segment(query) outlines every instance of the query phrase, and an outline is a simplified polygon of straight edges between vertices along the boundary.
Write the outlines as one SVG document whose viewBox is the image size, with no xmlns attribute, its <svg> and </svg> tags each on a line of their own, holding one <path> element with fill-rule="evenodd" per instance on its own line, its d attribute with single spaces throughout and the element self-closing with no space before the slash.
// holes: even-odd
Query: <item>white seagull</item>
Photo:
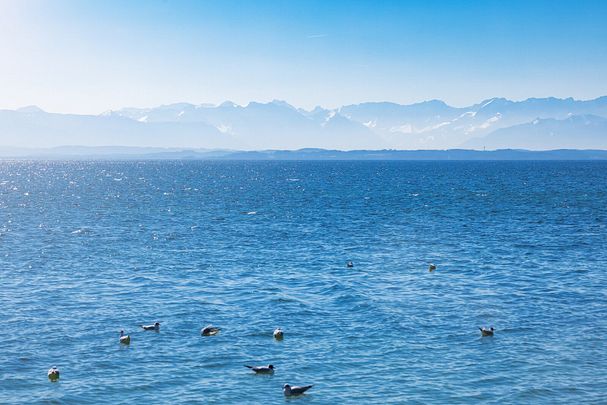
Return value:
<svg viewBox="0 0 607 405">
<path fill-rule="evenodd" d="M 124 330 L 121 330 L 120 333 L 120 337 L 119 339 L 120 343 L 127 345 L 130 344 L 130 336 L 124 334 Z"/>
<path fill-rule="evenodd" d="M 56 381 L 59 379 L 60 375 L 59 369 L 55 366 L 52 367 L 52 368 L 48 370 L 47 374 L 49 379 L 52 381 Z"/>
<path fill-rule="evenodd" d="M 141 325 L 142 328 L 147 331 L 159 331 L 160 326 L 160 322 L 156 322 L 152 325 Z"/>
<path fill-rule="evenodd" d="M 277 340 L 282 340 L 284 336 L 283 330 L 280 328 L 276 328 L 273 333 L 273 337 Z"/>
<path fill-rule="evenodd" d="M 479 326 L 479 330 L 480 330 L 483 337 L 492 336 L 494 335 L 494 328 L 492 327 L 488 329 L 484 327 L 480 328 Z"/>
</svg>

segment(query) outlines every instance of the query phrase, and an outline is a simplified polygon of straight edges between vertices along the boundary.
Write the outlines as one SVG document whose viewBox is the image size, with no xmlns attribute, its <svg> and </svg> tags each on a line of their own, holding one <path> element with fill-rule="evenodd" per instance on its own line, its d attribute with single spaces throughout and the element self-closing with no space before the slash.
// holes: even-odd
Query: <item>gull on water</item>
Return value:
<svg viewBox="0 0 607 405">
<path fill-rule="evenodd" d="M 273 374 L 275 369 L 273 365 L 269 364 L 268 366 L 253 366 L 245 365 L 245 367 L 250 369 L 256 373 L 259 374 Z"/>
<path fill-rule="evenodd" d="M 124 330 L 121 330 L 120 333 L 120 337 L 119 339 L 120 343 L 127 345 L 130 344 L 130 336 L 124 334 Z"/>
<path fill-rule="evenodd" d="M 278 340 L 282 340 L 284 336 L 283 330 L 280 328 L 276 328 L 273 333 L 273 337 Z"/>
<path fill-rule="evenodd" d="M 140 325 L 144 330 L 151 331 L 159 331 L 160 326 L 160 322 L 156 322 L 152 325 Z"/>
<path fill-rule="evenodd" d="M 300 395 L 304 393 L 309 389 L 312 388 L 312 385 L 302 386 L 292 386 L 288 384 L 284 384 L 283 388 L 283 392 L 285 396 L 291 396 Z"/>
<path fill-rule="evenodd" d="M 489 336 L 493 336 L 494 334 L 494 329 L 492 326 L 491 328 L 479 327 L 480 332 L 481 330 L 481 335 L 484 337 Z"/>
<path fill-rule="evenodd" d="M 348 261 L 346 264 L 348 268 L 353 268 L 354 266 L 352 261 Z"/>
<path fill-rule="evenodd" d="M 218 334 L 220 330 L 220 328 L 212 326 L 213 325 L 209 325 L 201 329 L 201 335 L 204 336 L 212 336 Z"/>
<path fill-rule="evenodd" d="M 49 379 L 52 381 L 56 381 L 59 379 L 60 375 L 59 369 L 55 366 L 52 367 L 52 368 L 48 370 L 47 374 Z"/>
</svg>

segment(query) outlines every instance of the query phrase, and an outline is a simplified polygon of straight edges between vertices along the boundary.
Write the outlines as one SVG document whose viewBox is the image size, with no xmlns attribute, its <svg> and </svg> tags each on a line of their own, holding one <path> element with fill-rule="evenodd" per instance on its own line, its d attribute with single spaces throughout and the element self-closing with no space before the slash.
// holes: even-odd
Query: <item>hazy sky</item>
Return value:
<svg viewBox="0 0 607 405">
<path fill-rule="evenodd" d="M 152 106 L 180 101 L 217 103 L 228 99 L 238 103 L 283 99 L 299 107 L 334 106 L 359 102 L 384 100 L 406 103 L 438 98 L 458 107 L 496 96 L 518 99 L 549 96 L 587 99 L 607 94 L 607 1 L 287 1 L 94 1 L 0 0 L 0 109 L 34 104 L 53 112 L 97 113 L 126 106 Z"/>
</svg>

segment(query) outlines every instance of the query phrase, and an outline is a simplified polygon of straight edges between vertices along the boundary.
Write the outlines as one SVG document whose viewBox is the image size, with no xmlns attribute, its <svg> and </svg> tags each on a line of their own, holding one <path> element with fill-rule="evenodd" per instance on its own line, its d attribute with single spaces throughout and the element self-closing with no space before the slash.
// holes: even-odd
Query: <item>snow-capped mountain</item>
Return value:
<svg viewBox="0 0 607 405">
<path fill-rule="evenodd" d="M 572 148 L 607 148 L 607 134 L 604 122 L 607 118 L 607 96 L 584 101 L 571 99 L 533 98 L 518 102 L 500 98 L 492 98 L 468 107 L 458 108 L 450 106 L 438 99 L 409 105 L 384 102 L 371 102 L 345 106 L 335 109 L 316 108 L 310 111 L 296 108 L 284 101 L 275 100 L 268 103 L 251 102 L 244 107 L 228 101 L 218 105 L 179 103 L 150 108 L 126 108 L 97 115 L 79 115 L 46 113 L 34 105 L 14 110 L 0 110 L 0 145 L 47 147 L 65 145 L 99 146 L 114 145 L 156 147 L 228 148 L 237 149 L 296 149 L 309 147 L 333 149 L 443 149 L 459 147 L 481 148 L 511 147 L 533 149 Z"/>
<path fill-rule="evenodd" d="M 563 119 L 573 115 L 583 115 L 588 114 L 607 117 L 607 97 L 601 97 L 594 100 L 578 101 L 571 98 L 566 99 L 546 98 L 541 99 L 531 98 L 524 101 L 516 102 L 501 98 L 492 98 L 466 108 L 453 108 L 438 100 L 410 105 L 401 105 L 390 103 L 366 103 L 342 107 L 339 111 L 347 117 L 371 128 L 386 139 L 396 148 L 417 149 L 453 148 L 464 144 L 470 139 L 482 137 L 496 130 L 530 122 L 537 118 L 546 118 Z"/>
<path fill-rule="evenodd" d="M 559 149 L 607 149 L 607 118 L 594 115 L 572 115 L 564 119 L 549 118 L 545 119 L 535 118 L 532 122 L 495 130 L 485 137 L 471 139 L 462 146 L 472 149 L 503 149 L 507 148 L 516 149 L 544 150 Z"/>
</svg>

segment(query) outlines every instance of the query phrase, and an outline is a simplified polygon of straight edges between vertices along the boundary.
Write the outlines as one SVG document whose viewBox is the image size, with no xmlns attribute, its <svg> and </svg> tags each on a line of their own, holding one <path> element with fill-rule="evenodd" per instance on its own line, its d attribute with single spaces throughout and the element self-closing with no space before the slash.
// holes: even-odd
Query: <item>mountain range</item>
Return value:
<svg viewBox="0 0 607 405">
<path fill-rule="evenodd" d="M 248 150 L 318 148 L 343 150 L 372 149 L 503 149 L 507 148 L 537 150 L 564 149 L 607 149 L 607 95 L 591 100 L 582 100 L 550 98 L 532 98 L 522 101 L 513 101 L 502 98 L 492 98 L 467 107 L 453 107 L 437 99 L 409 105 L 386 102 L 369 102 L 344 106 L 334 109 L 317 108 L 305 110 L 277 100 L 266 103 L 251 102 L 244 107 L 228 101 L 218 105 L 179 103 L 150 108 L 125 108 L 96 115 L 83 115 L 50 113 L 33 106 L 12 110 L 0 110 L 0 146 L 49 148 L 64 145 L 99 146 L 115 145 L 145 147 L 164 147 Z"/>
</svg>

